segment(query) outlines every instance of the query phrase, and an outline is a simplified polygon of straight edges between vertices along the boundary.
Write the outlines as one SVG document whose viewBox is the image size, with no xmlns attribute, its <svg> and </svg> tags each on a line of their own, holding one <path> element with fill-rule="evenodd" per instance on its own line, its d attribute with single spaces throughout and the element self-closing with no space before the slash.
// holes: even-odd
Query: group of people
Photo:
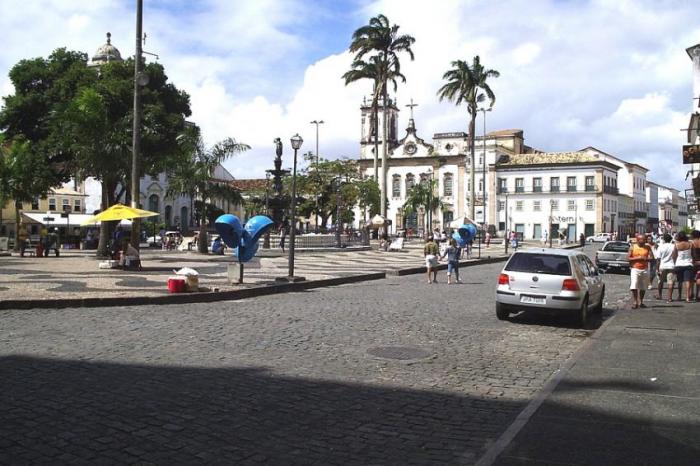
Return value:
<svg viewBox="0 0 700 466">
<path fill-rule="evenodd" d="M 447 258 L 447 283 L 452 284 L 454 275 L 454 283 L 462 283 L 459 274 L 459 261 L 463 250 L 458 246 L 457 242 L 454 238 L 450 238 L 446 246 L 441 253 L 440 248 L 433 235 L 429 235 L 426 239 L 426 243 L 424 247 L 424 254 L 427 271 L 428 284 L 437 283 L 437 268 L 440 260 Z"/>
<path fill-rule="evenodd" d="M 678 284 L 677 299 L 682 300 L 684 293 L 686 302 L 700 300 L 700 231 L 695 230 L 691 234 L 691 238 L 684 232 L 678 232 L 674 239 L 669 233 L 665 234 L 657 241 L 650 235 L 636 235 L 635 242 L 630 248 L 628 257 L 630 264 L 630 287 L 634 302 L 632 308 L 646 307 L 643 302 L 646 290 L 653 289 L 653 280 L 658 277 L 658 284 L 656 288 L 656 299 L 662 299 L 664 287 L 668 289 L 667 302 L 672 302 L 674 289 Z"/>
</svg>

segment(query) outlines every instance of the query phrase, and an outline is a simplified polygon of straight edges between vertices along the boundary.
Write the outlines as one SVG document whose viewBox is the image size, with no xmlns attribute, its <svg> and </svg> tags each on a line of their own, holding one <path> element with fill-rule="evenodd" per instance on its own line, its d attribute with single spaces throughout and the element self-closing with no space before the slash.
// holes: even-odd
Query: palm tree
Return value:
<svg viewBox="0 0 700 466">
<path fill-rule="evenodd" d="M 468 133 L 470 152 L 470 218 L 475 218 L 475 149 L 474 145 L 475 133 L 475 122 L 478 110 L 478 104 L 488 98 L 490 102 L 489 108 L 493 107 L 495 100 L 495 95 L 487 83 L 487 78 L 496 78 L 501 75 L 498 71 L 484 68 L 480 62 L 480 58 L 477 54 L 473 59 L 471 66 L 466 62 L 461 60 L 451 62 L 453 68 L 444 73 L 443 80 L 448 81 L 438 90 L 438 95 L 441 101 L 445 99 L 452 101 L 457 105 L 466 103 L 470 119 Z"/>
<path fill-rule="evenodd" d="M 386 195 L 388 164 L 387 118 L 388 98 L 388 83 L 392 81 L 396 90 L 396 79 L 398 78 L 405 82 L 405 78 L 400 72 L 400 61 L 397 55 L 402 52 L 407 52 L 413 61 L 414 55 L 411 47 L 416 40 L 411 35 L 398 35 L 399 25 L 391 25 L 387 17 L 381 14 L 370 19 L 368 24 L 356 30 L 353 34 L 349 51 L 356 54 L 353 65 L 363 66 L 365 54 L 370 57 L 370 62 L 374 64 L 378 80 L 379 87 L 375 86 L 375 94 L 381 95 L 383 108 L 382 155 L 382 176 L 380 186 L 382 194 L 381 199 L 381 211 L 385 219 L 387 214 Z"/>
<path fill-rule="evenodd" d="M 426 232 L 430 232 L 433 226 L 428 224 L 428 212 L 434 211 L 439 208 L 442 209 L 443 204 L 439 197 L 434 194 L 437 184 L 437 180 L 430 179 L 414 185 L 408 190 L 405 202 L 403 206 L 404 221 L 409 216 L 418 212 L 421 207 L 425 208 L 424 215 L 424 225 L 428 225 L 424 228 Z"/>
<path fill-rule="evenodd" d="M 208 148 L 198 136 L 195 140 L 184 139 L 183 145 L 189 148 L 188 155 L 168 174 L 169 178 L 168 196 L 179 194 L 197 195 L 202 200 L 202 206 L 198 248 L 199 253 L 208 253 L 207 226 L 207 201 L 220 200 L 232 202 L 243 202 L 239 191 L 221 181 L 213 178 L 215 169 L 227 159 L 251 148 L 247 144 L 241 143 L 232 138 L 227 138 Z"/>
<path fill-rule="evenodd" d="M 368 79 L 373 81 L 373 90 L 371 104 L 371 118 L 370 127 L 374 129 L 374 148 L 373 167 L 374 179 L 378 180 L 378 110 L 378 105 L 381 87 L 381 78 L 376 65 L 376 58 L 367 62 L 360 60 L 354 60 L 351 66 L 351 70 L 342 75 L 346 86 L 351 83 L 364 79 Z"/>
</svg>

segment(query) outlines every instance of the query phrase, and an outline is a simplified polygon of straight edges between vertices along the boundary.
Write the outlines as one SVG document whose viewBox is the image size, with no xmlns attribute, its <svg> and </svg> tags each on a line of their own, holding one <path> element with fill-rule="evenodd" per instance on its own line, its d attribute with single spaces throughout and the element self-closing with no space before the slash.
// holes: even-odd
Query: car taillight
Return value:
<svg viewBox="0 0 700 466">
<path fill-rule="evenodd" d="M 501 285 L 508 285 L 510 277 L 506 274 L 502 273 L 499 276 L 498 280 L 498 284 Z"/>
<path fill-rule="evenodd" d="M 580 288 L 578 283 L 576 279 L 568 278 L 563 280 L 562 289 L 562 290 L 567 291 L 580 291 Z"/>
</svg>

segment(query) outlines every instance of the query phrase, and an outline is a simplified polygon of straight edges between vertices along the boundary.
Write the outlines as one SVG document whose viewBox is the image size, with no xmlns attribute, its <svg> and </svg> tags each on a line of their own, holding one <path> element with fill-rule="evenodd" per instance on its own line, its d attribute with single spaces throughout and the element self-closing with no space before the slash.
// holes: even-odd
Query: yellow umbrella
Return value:
<svg viewBox="0 0 700 466">
<path fill-rule="evenodd" d="M 84 225 L 104 221 L 114 221 L 128 219 L 151 217 L 160 215 L 158 213 L 130 207 L 122 204 L 116 204 L 82 223 Z"/>
</svg>

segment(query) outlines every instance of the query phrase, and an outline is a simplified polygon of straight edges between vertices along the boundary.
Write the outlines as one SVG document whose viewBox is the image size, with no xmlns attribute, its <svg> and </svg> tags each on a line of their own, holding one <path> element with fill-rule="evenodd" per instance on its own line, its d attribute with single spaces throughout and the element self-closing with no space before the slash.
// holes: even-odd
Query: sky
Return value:
<svg viewBox="0 0 700 466">
<path fill-rule="evenodd" d="M 700 42 L 700 19 L 697 14 L 697 0 L 525 0 L 338 0 L 144 0 L 145 51 L 157 54 L 171 81 L 191 96 L 192 120 L 200 126 L 209 145 L 229 136 L 253 146 L 251 150 L 224 163 L 236 178 L 263 177 L 274 157 L 273 139 L 280 136 L 285 144 L 284 166 L 292 166 L 289 138 L 297 132 L 305 139 L 301 151 L 315 151 L 315 127 L 310 120 L 325 120 L 319 131 L 319 153 L 324 158 L 358 157 L 361 99 L 371 92 L 371 83 L 354 83 L 346 87 L 341 77 L 353 60 L 348 50 L 352 32 L 380 12 L 415 38 L 415 62 L 404 56 L 401 67 L 407 81 L 395 94 L 401 110 L 399 128 L 406 128 L 409 111 L 403 106 L 414 98 L 417 133 L 429 142 L 436 132 L 467 131 L 467 109 L 440 100 L 435 96 L 452 61 L 459 59 L 470 61 L 477 54 L 486 67 L 500 71 L 501 76 L 490 83 L 497 100 L 486 121 L 487 130 L 522 128 L 526 144 L 547 151 L 570 151 L 592 146 L 650 169 L 648 179 L 681 189 L 688 188 L 680 151 L 692 106 L 692 64 L 684 49 Z M 135 53 L 135 0 L 25 0 L 19 9 L 17 0 L 0 0 L 0 30 L 4 31 L 0 65 L 0 95 L 14 93 L 6 73 L 21 58 L 48 56 L 55 48 L 64 47 L 93 55 L 109 33 L 124 58 Z M 479 119 L 477 135 L 484 130 Z"/>
</svg>

